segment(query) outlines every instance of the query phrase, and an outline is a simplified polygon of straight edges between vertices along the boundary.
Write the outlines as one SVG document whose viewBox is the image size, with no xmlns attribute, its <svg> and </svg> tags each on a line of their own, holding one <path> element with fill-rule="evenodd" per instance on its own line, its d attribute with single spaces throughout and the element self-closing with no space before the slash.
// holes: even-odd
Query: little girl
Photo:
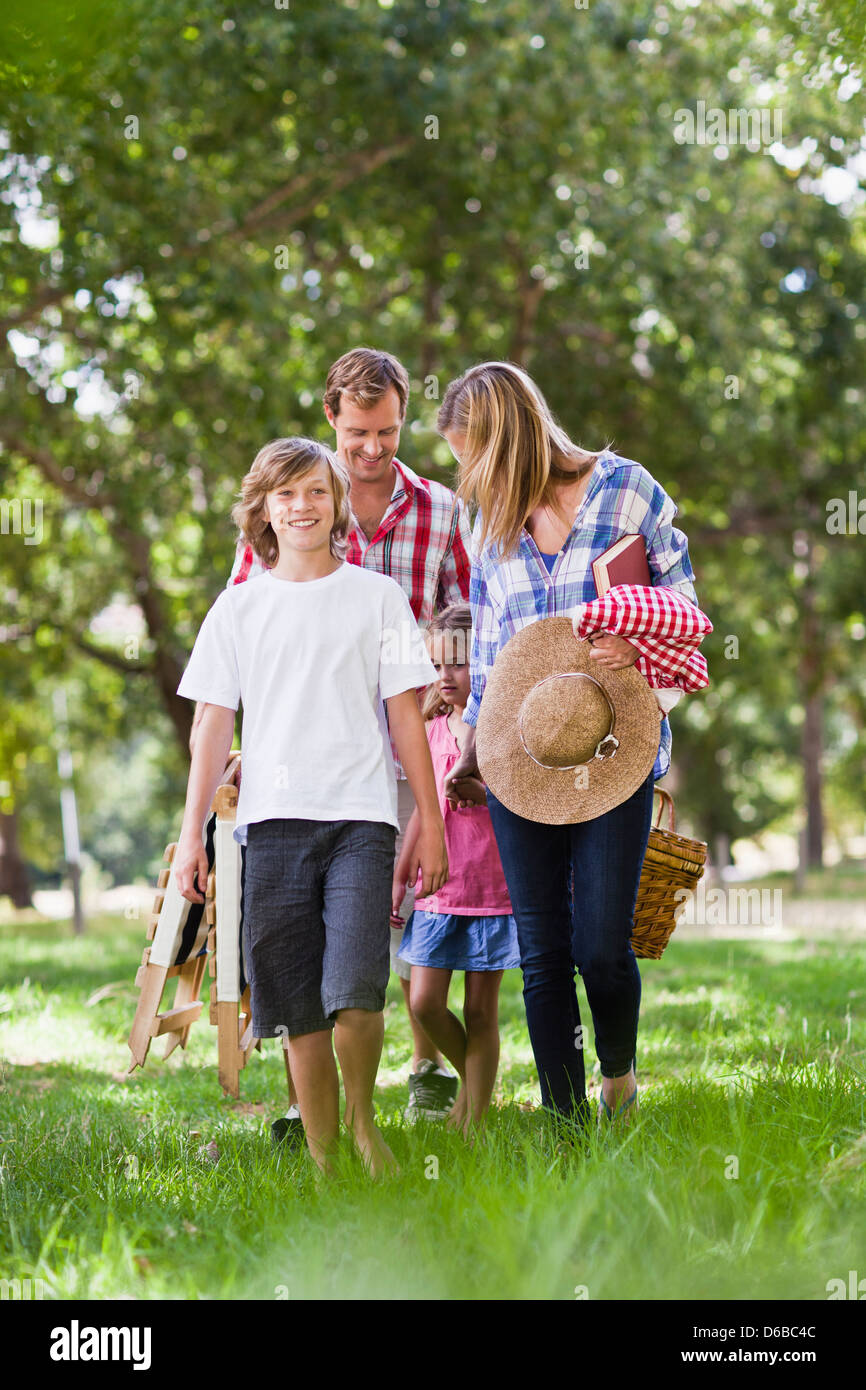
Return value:
<svg viewBox="0 0 866 1390">
<path fill-rule="evenodd" d="M 521 963 L 516 928 L 487 805 L 485 786 L 478 778 L 467 778 L 458 787 L 464 797 L 454 808 L 444 795 L 445 778 L 460 755 L 468 730 L 461 717 L 470 693 L 469 642 L 472 628 L 469 604 L 457 602 L 432 619 L 427 632 L 429 652 L 438 677 L 425 696 L 423 710 L 445 829 L 449 876 L 442 888 L 427 897 L 417 896 L 398 956 L 411 965 L 410 1007 L 433 1042 L 456 1068 L 462 1083 L 447 1122 L 468 1137 L 484 1118 L 491 1100 L 499 1059 L 498 998 L 503 971 Z M 413 813 L 394 872 L 393 910 L 396 914 L 406 892 L 408 870 L 419 825 Z M 446 1006 L 452 971 L 465 971 L 464 1026 Z"/>
</svg>

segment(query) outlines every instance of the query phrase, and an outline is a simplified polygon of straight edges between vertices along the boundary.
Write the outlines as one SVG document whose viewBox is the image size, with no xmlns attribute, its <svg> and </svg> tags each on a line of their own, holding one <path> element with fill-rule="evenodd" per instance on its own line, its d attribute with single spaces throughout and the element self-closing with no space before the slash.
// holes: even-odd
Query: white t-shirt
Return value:
<svg viewBox="0 0 866 1390">
<path fill-rule="evenodd" d="M 320 579 L 298 582 L 278 578 L 270 573 L 222 592 L 204 620 L 177 692 L 184 697 L 233 709 L 243 702 L 242 769 L 235 838 L 245 845 L 248 824 L 275 818 L 381 821 L 398 828 L 396 779 L 383 701 L 406 690 L 427 686 L 437 678 L 404 591 L 393 578 L 343 562 L 338 569 Z"/>
</svg>

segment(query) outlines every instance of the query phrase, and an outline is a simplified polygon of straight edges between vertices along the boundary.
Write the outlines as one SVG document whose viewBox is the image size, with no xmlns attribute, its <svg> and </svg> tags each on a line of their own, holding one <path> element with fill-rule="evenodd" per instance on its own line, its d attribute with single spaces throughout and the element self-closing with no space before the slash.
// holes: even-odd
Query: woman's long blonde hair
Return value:
<svg viewBox="0 0 866 1390">
<path fill-rule="evenodd" d="M 553 504 L 555 484 L 568 476 L 559 464 L 567 460 L 590 466 L 600 456 L 575 445 L 554 418 L 542 394 L 527 373 L 512 363 L 494 361 L 475 365 L 447 387 L 438 415 L 437 428 L 440 435 L 452 430 L 466 437 L 458 474 L 457 494 L 468 504 L 477 504 L 482 517 L 481 543 L 494 542 L 502 556 L 515 552 L 525 520 L 541 503 Z"/>
<path fill-rule="evenodd" d="M 454 664 L 468 664 L 470 659 L 471 615 L 470 605 L 465 602 L 458 602 L 450 605 L 431 618 L 426 630 L 427 639 L 434 635 L 452 634 L 449 654 Z M 449 713 L 452 706 L 443 700 L 435 682 L 427 687 L 422 702 L 422 714 L 425 721 L 429 721 L 441 714 Z"/>
</svg>

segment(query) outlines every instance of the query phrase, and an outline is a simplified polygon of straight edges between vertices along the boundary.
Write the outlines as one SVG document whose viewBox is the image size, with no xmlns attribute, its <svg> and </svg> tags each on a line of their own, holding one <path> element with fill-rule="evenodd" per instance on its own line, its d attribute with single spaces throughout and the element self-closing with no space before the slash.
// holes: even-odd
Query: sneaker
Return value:
<svg viewBox="0 0 866 1390">
<path fill-rule="evenodd" d="M 284 1145 L 287 1150 L 298 1150 L 303 1147 L 305 1140 L 305 1132 L 303 1123 L 297 1106 L 292 1106 L 285 1117 L 280 1118 L 271 1124 L 271 1140 L 273 1147 L 281 1149 Z"/>
<path fill-rule="evenodd" d="M 418 1072 L 409 1074 L 409 1102 L 404 1112 L 404 1118 L 409 1124 L 419 1120 L 441 1120 L 447 1116 L 456 1099 L 460 1078 L 442 1071 L 429 1059 L 424 1059 L 419 1065 Z"/>
</svg>

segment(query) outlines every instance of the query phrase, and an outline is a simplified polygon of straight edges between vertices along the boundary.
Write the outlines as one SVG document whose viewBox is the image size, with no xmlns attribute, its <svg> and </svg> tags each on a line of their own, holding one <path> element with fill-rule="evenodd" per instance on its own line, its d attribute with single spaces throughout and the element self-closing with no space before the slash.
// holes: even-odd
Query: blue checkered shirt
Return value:
<svg viewBox="0 0 866 1390">
<path fill-rule="evenodd" d="M 549 573 L 533 538 L 524 527 L 516 554 L 503 560 L 492 541 L 480 548 L 481 518 L 477 516 L 472 536 L 470 594 L 473 627 L 470 658 L 471 692 L 463 717 L 465 724 L 476 725 L 486 681 L 498 652 L 517 631 L 540 618 L 571 615 L 577 606 L 597 597 L 591 562 L 624 535 L 639 532 L 645 537 L 651 582 L 677 590 L 697 604 L 686 536 L 672 524 L 678 508 L 660 485 L 641 464 L 605 450 L 598 458 L 571 531 Z M 671 731 L 667 716 L 661 722 L 660 746 L 653 772 L 655 781 L 666 775 L 670 767 Z"/>
</svg>

